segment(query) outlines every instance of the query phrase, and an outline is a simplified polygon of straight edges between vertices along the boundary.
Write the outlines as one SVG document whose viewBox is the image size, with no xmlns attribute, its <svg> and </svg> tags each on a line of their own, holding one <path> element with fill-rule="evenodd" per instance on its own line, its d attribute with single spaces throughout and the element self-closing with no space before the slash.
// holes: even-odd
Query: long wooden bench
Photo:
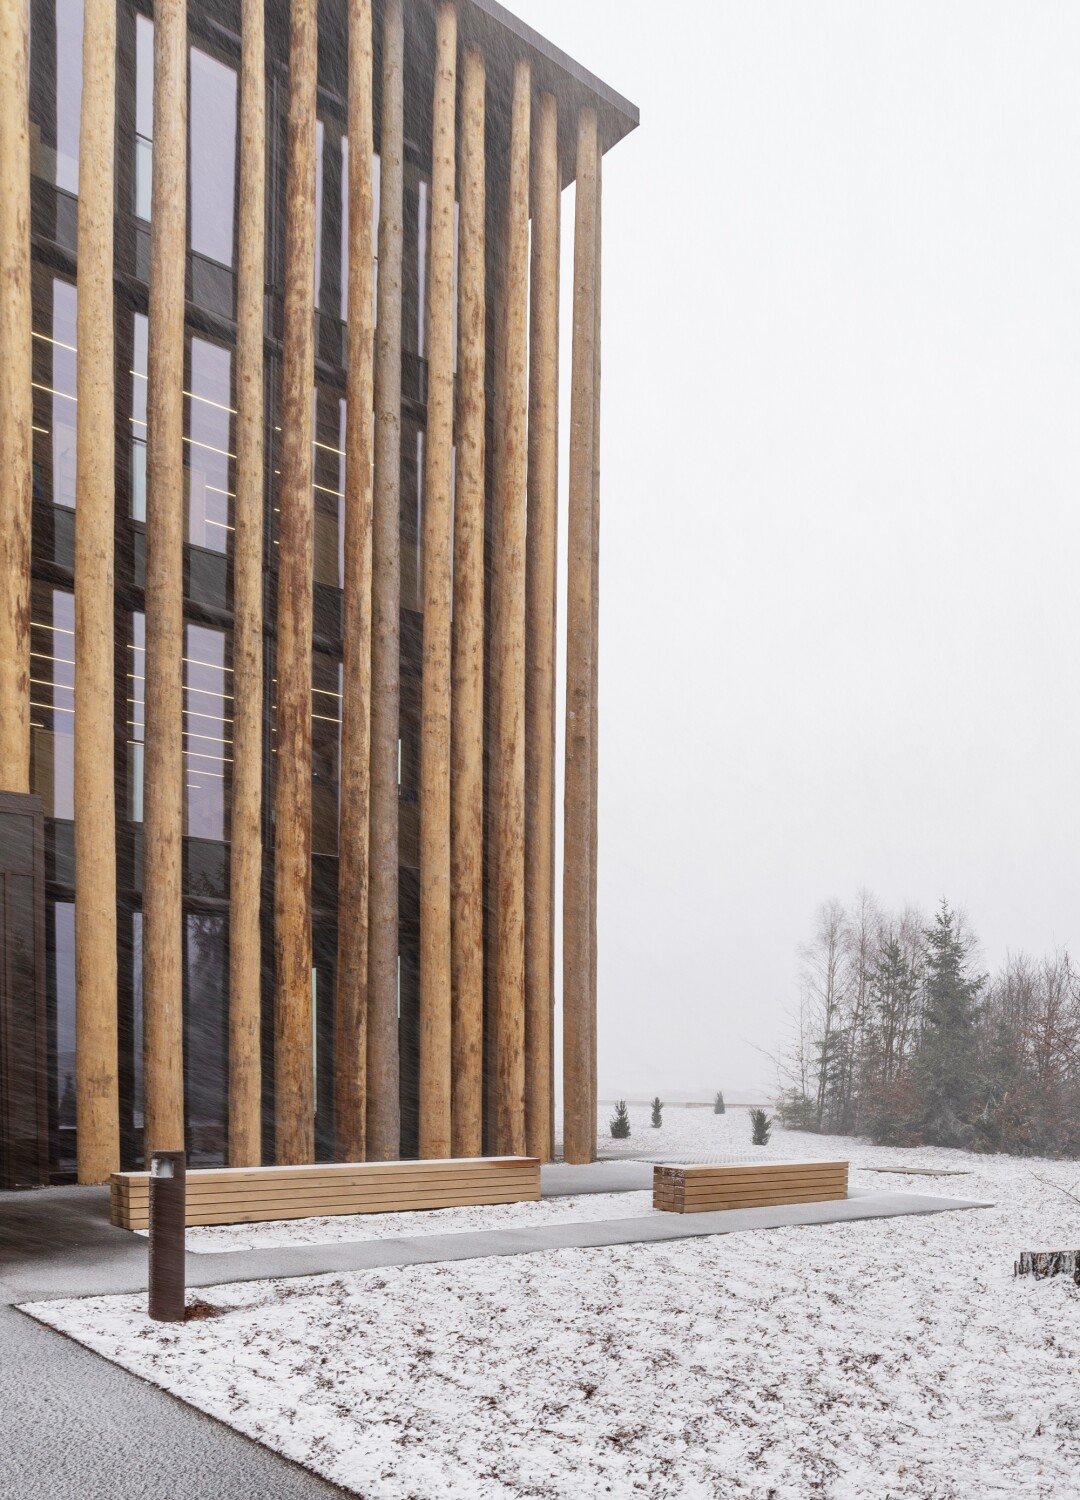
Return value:
<svg viewBox="0 0 1080 1500">
<path fill-rule="evenodd" d="M 528 1201 L 540 1198 L 540 1160 L 521 1157 L 483 1158 L 188 1170 L 186 1177 L 186 1222 L 188 1226 L 241 1223 L 334 1215 L 377 1213 Z M 110 1182 L 110 1218 L 113 1225 L 137 1231 L 149 1226 L 149 1172 L 113 1173 Z"/>
<path fill-rule="evenodd" d="M 654 1167 L 653 1206 L 658 1210 L 680 1213 L 701 1212 L 844 1199 L 848 1190 L 848 1163 L 843 1161 L 824 1162 L 770 1162 L 726 1165 L 658 1165 Z"/>
</svg>

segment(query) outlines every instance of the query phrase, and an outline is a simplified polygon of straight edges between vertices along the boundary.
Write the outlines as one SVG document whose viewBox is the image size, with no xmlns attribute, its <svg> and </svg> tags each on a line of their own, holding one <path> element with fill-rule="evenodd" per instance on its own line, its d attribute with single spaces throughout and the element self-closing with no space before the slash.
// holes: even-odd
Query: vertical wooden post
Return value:
<svg viewBox="0 0 1080 1500">
<path fill-rule="evenodd" d="M 527 456 L 527 339 L 529 250 L 528 243 L 531 76 L 528 62 L 518 59 L 514 70 L 507 219 L 505 320 L 500 334 L 504 348 L 504 397 L 497 438 L 504 448 L 501 465 L 502 491 L 496 498 L 500 518 L 497 760 L 494 770 L 498 799 L 496 900 L 497 942 L 497 1065 L 496 1150 L 503 1155 L 525 1153 L 525 997 L 524 993 L 525 819 L 525 568 Z"/>
<path fill-rule="evenodd" d="M 554 95 L 540 93 L 535 124 L 532 191 L 531 291 L 526 582 L 525 883 L 526 887 L 525 968 L 526 1141 L 528 1153 L 549 1160 L 554 1150 L 552 1106 L 554 973 L 555 665 L 557 551 L 558 360 L 560 190 L 557 138 L 558 118 Z"/>
<path fill-rule="evenodd" d="M 292 0 L 289 90 L 281 420 L 282 427 L 278 577 L 277 744 L 275 816 L 275 1131 L 277 1160 L 281 1163 L 308 1163 L 314 1156 L 311 900 L 311 722 L 313 546 L 312 479 L 312 396 L 314 381 L 313 313 L 314 309 L 316 82 L 317 64 L 317 0 Z"/>
<path fill-rule="evenodd" d="M 233 765 L 230 838 L 229 1165 L 236 1167 L 261 1163 L 261 945 L 263 690 L 264 413 L 265 177 L 266 173 L 264 0 L 242 0 L 241 84 L 236 357 L 236 485 L 233 548 Z"/>
<path fill-rule="evenodd" d="M 149 306 L 148 328 L 145 685 L 143 871 L 144 1152 L 184 1148 L 182 988 L 182 853 L 183 805 L 182 688 L 183 661 L 183 390 L 186 235 L 187 37 L 185 0 L 156 0 L 154 11 L 154 79 Z"/>
<path fill-rule="evenodd" d="M 388 0 L 384 11 L 380 148 L 380 209 L 378 245 L 372 565 L 371 830 L 369 906 L 369 971 L 367 1073 L 367 1154 L 370 1159 L 394 1159 L 400 1152 L 398 1012 L 398 766 L 400 638 L 400 448 L 403 203 L 403 74 L 404 28 L 402 0 Z"/>
<path fill-rule="evenodd" d="M 29 792 L 30 760 L 29 688 L 32 449 L 30 210 L 28 90 L 29 0 L 0 0 L 0 321 L 0 791 Z"/>
<path fill-rule="evenodd" d="M 114 517 L 115 497 L 113 263 L 116 10 L 114 0 L 85 0 L 79 165 L 77 321 L 77 451 L 75 533 L 75 714 L 74 718 L 77 1164 L 80 1183 L 101 1183 L 119 1168 L 119 1130 L 114 753 Z"/>
<path fill-rule="evenodd" d="M 463 58 L 460 137 L 459 232 L 458 391 L 454 519 L 451 810 L 453 1044 L 452 1049 L 453 1104 L 452 1147 L 454 1156 L 479 1156 L 483 1149 L 483 848 L 485 385 L 485 64 L 480 50 L 469 48 Z"/>
<path fill-rule="evenodd" d="M 420 981 L 419 1156 L 447 1157 L 451 1150 L 451 1010 L 450 793 L 451 675 L 451 518 L 452 514 L 454 243 L 456 49 L 457 12 L 450 0 L 437 4 L 427 334 L 427 410 L 423 518 L 423 651 L 420 821 Z"/>
<path fill-rule="evenodd" d="M 592 565 L 591 590 L 592 646 L 590 704 L 590 939 L 591 1107 L 592 1155 L 596 1156 L 597 1138 L 598 1037 L 597 1016 L 597 974 L 598 952 L 597 918 L 598 868 L 598 737 L 599 715 L 598 675 L 599 657 L 599 589 L 601 346 L 602 232 L 602 152 L 598 149 L 596 167 L 596 224 L 594 329 L 592 517 L 591 526 Z"/>
<path fill-rule="evenodd" d="M 592 1160 L 595 1125 L 593 1120 L 591 995 L 592 991 L 591 918 L 592 772 L 592 626 L 594 417 L 598 142 L 595 111 L 585 108 L 579 115 L 577 149 L 569 481 L 563 915 L 564 1160 L 577 1163 Z"/>
<path fill-rule="evenodd" d="M 335 1153 L 340 1161 L 362 1160 L 366 1153 L 366 1040 L 368 985 L 369 772 L 371 677 L 373 312 L 373 204 L 372 33 L 370 0 L 349 0 L 349 98 L 348 347 L 344 539 L 343 676 L 339 838 L 338 958 L 335 1021 Z"/>
</svg>

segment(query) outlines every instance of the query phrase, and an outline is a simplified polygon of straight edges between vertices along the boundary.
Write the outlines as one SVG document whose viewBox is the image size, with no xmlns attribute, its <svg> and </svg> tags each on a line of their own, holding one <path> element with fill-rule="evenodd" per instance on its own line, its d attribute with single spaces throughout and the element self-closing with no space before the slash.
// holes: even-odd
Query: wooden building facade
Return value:
<svg viewBox="0 0 1080 1500">
<path fill-rule="evenodd" d="M 0 860 L 7 962 L 0 987 L 0 1187 L 138 1167 L 151 1149 L 185 1147 L 196 1165 L 521 1153 L 586 1161 L 595 1153 L 596 859 L 601 159 L 638 122 L 636 109 L 490 0 L 293 0 L 292 9 L 246 0 L 0 0 Z M 559 315 L 573 320 L 568 522 L 558 528 Z M 556 744 L 556 595 L 566 568 L 566 737 Z M 555 932 L 563 923 L 563 1054 L 554 1057 Z M 574 235 L 574 284 L 559 291 L 560 233 Z M 564 816 L 563 905 L 555 911 L 555 833 Z M 560 225 L 561 191 L 576 180 L 574 224 Z M 555 756 L 565 755 L 565 806 L 555 808 Z"/>
</svg>

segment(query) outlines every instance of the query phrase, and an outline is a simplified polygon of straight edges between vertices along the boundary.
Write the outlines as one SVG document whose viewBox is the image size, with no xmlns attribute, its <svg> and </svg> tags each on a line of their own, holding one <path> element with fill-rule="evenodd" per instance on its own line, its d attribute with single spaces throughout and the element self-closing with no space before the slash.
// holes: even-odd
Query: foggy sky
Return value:
<svg viewBox="0 0 1080 1500">
<path fill-rule="evenodd" d="M 1080 753 L 1080 6 L 1024 0 L 813 1 L 510 0 L 514 11 L 641 107 L 642 127 L 604 159 L 599 965 L 601 1095 L 765 1090 L 774 1075 L 754 1048 L 774 1049 L 797 991 L 798 952 L 820 900 L 870 887 L 885 904 L 962 902 L 982 939 L 984 963 L 1079 942 L 1077 792 Z M 564 195 L 562 487 L 565 504 L 573 191 Z"/>
</svg>

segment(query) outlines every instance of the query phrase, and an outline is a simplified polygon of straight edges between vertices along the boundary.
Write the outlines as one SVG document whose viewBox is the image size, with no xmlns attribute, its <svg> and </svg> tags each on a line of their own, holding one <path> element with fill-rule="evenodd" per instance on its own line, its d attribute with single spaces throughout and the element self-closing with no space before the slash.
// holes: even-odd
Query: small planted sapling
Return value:
<svg viewBox="0 0 1080 1500">
<path fill-rule="evenodd" d="M 658 1094 L 652 1102 L 651 1109 L 651 1123 L 654 1128 L 660 1128 L 662 1124 L 662 1114 L 663 1104 Z"/>
<path fill-rule="evenodd" d="M 752 1143 L 761 1147 L 769 1143 L 771 1132 L 771 1122 L 765 1110 L 760 1108 L 750 1110 L 750 1117 L 752 1136 Z"/>
<path fill-rule="evenodd" d="M 725 1102 L 723 1092 L 718 1090 L 715 1095 L 713 1108 L 716 1115 L 723 1115 L 726 1110 Z"/>
<path fill-rule="evenodd" d="M 630 1137 L 631 1132 L 629 1115 L 625 1099 L 616 1102 L 615 1111 L 609 1122 L 611 1137 L 617 1139 L 625 1139 Z"/>
</svg>

